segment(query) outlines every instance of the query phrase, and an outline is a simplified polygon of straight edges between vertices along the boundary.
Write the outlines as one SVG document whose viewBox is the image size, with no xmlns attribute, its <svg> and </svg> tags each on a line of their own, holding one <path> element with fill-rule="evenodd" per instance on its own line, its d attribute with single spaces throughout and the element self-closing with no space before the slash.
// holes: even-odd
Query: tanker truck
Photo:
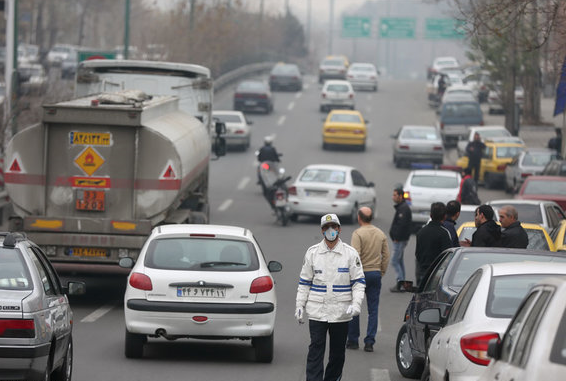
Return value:
<svg viewBox="0 0 566 381">
<path fill-rule="evenodd" d="M 117 264 L 121 257 L 136 257 L 153 227 L 167 223 L 208 223 L 208 180 L 211 140 L 209 129 L 198 119 L 180 110 L 178 97 L 165 95 L 149 97 L 141 92 L 126 91 L 119 93 L 93 95 L 43 106 L 42 123 L 30 126 L 17 133 L 8 144 L 5 157 L 5 184 L 16 215 L 10 219 L 11 230 L 23 231 L 44 250 L 58 270 L 97 272 L 123 272 Z M 222 154 L 224 146 L 220 143 L 218 154 Z M 222 129 L 218 124 L 217 139 Z"/>
</svg>

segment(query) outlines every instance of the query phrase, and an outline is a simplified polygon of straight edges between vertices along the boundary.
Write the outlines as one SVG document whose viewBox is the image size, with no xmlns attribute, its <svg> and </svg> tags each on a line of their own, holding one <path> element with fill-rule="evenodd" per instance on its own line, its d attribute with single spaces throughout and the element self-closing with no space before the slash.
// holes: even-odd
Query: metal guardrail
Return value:
<svg viewBox="0 0 566 381">
<path fill-rule="evenodd" d="M 246 65 L 239 68 L 226 73 L 220 76 L 214 80 L 214 91 L 215 93 L 221 90 L 230 84 L 239 79 L 244 78 L 248 76 L 261 73 L 271 69 L 275 64 L 275 62 L 265 62 L 261 63 L 258 63 Z"/>
</svg>

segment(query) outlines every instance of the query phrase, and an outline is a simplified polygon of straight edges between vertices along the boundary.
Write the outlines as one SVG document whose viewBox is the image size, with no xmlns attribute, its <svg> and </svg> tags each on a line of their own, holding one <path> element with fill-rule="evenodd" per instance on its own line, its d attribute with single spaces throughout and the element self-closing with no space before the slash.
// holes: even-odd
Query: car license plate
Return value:
<svg viewBox="0 0 566 381">
<path fill-rule="evenodd" d="M 105 211 L 105 192 L 96 190 L 76 190 L 76 210 L 91 211 Z"/>
<path fill-rule="evenodd" d="M 70 251 L 70 255 L 76 257 L 107 257 L 108 253 L 107 249 L 101 248 L 91 248 L 77 247 L 73 247 Z"/>
<path fill-rule="evenodd" d="M 332 103 L 339 104 L 343 103 L 343 100 L 341 99 L 334 99 L 333 98 Z"/>
<path fill-rule="evenodd" d="M 281 200 L 277 199 L 275 202 L 275 206 L 277 207 L 281 207 L 286 205 L 287 201 L 283 199 Z"/>
<path fill-rule="evenodd" d="M 248 106 L 253 106 L 257 105 L 257 102 L 256 101 L 248 100 L 246 102 L 245 100 L 245 105 Z"/>
<path fill-rule="evenodd" d="M 307 190 L 309 191 L 305 191 L 306 196 L 311 197 L 323 197 L 328 193 L 325 191 L 321 191 Z"/>
<path fill-rule="evenodd" d="M 213 298 L 225 298 L 226 289 L 217 287 L 177 287 L 177 297 L 192 297 Z"/>
</svg>

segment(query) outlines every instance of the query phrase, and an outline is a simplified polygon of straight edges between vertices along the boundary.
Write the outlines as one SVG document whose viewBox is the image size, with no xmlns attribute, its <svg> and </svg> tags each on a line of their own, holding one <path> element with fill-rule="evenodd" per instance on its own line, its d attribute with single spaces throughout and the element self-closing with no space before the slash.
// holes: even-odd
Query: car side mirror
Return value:
<svg viewBox="0 0 566 381">
<path fill-rule="evenodd" d="M 372 188 L 376 186 L 375 185 L 373 182 L 369 182 L 367 185 L 368 188 Z"/>
<path fill-rule="evenodd" d="M 69 295 L 84 295 L 86 292 L 86 286 L 84 282 L 79 282 L 71 281 L 67 283 L 66 292 Z"/>
<path fill-rule="evenodd" d="M 496 338 L 495 339 L 491 339 L 488 344 L 488 346 L 487 355 L 491 358 L 495 360 L 499 360 L 501 357 L 501 340 Z"/>
<path fill-rule="evenodd" d="M 219 122 L 219 121 L 215 123 L 215 131 L 217 135 L 221 135 L 226 133 L 226 127 L 224 122 Z"/>
<path fill-rule="evenodd" d="M 134 265 L 134 261 L 133 258 L 129 257 L 122 257 L 124 258 L 120 258 L 119 263 L 118 263 L 120 267 L 125 268 L 131 269 Z"/>
<path fill-rule="evenodd" d="M 423 324 L 429 324 L 436 325 L 440 324 L 441 320 L 440 308 L 429 308 L 423 310 L 419 313 L 417 318 L 418 322 L 422 323 Z"/>
<path fill-rule="evenodd" d="M 273 273 L 274 272 L 280 272 L 282 269 L 282 265 L 280 262 L 276 261 L 270 261 L 268 264 L 268 270 Z"/>
</svg>

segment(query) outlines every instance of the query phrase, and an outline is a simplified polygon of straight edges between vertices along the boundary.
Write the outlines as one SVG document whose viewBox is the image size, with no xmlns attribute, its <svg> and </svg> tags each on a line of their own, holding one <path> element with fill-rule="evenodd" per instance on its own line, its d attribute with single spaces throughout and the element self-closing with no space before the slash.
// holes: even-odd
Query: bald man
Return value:
<svg viewBox="0 0 566 381">
<path fill-rule="evenodd" d="M 365 291 L 368 308 L 368 320 L 367 333 L 364 339 L 364 350 L 367 352 L 373 352 L 378 324 L 378 311 L 381 286 L 381 280 L 387 269 L 390 257 L 387 240 L 387 237 L 383 231 L 373 225 L 372 226 L 373 212 L 369 207 L 363 207 L 358 210 L 358 223 L 360 227 L 353 232 L 351 244 L 359 253 L 365 275 L 366 285 Z M 358 349 L 359 345 L 358 341 L 360 334 L 359 316 L 355 316 L 349 323 L 348 341 L 345 348 L 352 349 Z"/>
<path fill-rule="evenodd" d="M 502 229 L 500 243 L 502 247 L 511 248 L 527 248 L 529 241 L 528 236 L 525 230 L 521 225 L 520 221 L 518 221 L 518 213 L 515 207 L 509 205 L 505 205 L 499 209 L 499 218 Z"/>
</svg>

